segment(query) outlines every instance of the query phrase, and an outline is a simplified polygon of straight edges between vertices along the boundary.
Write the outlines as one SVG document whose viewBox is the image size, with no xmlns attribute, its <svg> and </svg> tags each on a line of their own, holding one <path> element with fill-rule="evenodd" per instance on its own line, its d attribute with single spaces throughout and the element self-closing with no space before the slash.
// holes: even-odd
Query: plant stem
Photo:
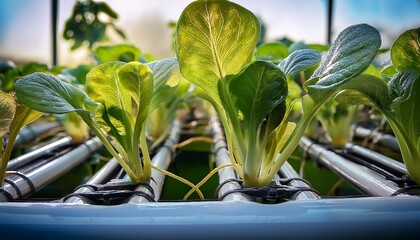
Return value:
<svg viewBox="0 0 420 240">
<path fill-rule="evenodd" d="M 151 166 L 152 166 L 150 157 L 147 144 L 145 129 L 146 131 L 145 123 L 144 122 L 140 137 L 141 150 L 143 155 L 143 161 L 144 165 L 143 172 L 143 179 L 145 182 L 149 182 L 151 177 Z"/>
<path fill-rule="evenodd" d="M 85 114 L 81 114 L 79 112 L 79 114 L 85 122 L 100 140 L 109 152 L 118 162 L 126 172 L 127 174 L 133 182 L 139 182 L 140 179 L 137 178 L 125 161 L 115 150 L 114 148 L 107 138 L 103 133 L 99 126 L 94 122 L 93 121 L 87 113 L 85 117 Z"/>
<path fill-rule="evenodd" d="M 14 143 L 21 127 L 19 127 L 15 129 L 17 130 L 12 132 L 11 132 L 9 136 L 9 139 L 7 143 L 6 147 L 2 156 L 1 155 L 0 164 L 0 187 L 3 186 L 4 179 L 7 166 L 9 160 L 13 149 Z"/>
</svg>

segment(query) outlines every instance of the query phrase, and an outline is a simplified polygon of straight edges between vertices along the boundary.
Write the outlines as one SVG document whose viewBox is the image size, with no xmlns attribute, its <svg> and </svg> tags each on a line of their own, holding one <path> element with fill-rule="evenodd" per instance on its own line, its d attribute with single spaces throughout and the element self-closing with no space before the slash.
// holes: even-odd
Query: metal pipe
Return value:
<svg viewBox="0 0 420 240">
<path fill-rule="evenodd" d="M 225 139 L 222 128 L 218 120 L 215 118 L 211 120 L 211 127 L 213 135 L 214 143 L 214 150 L 216 166 L 219 167 L 231 163 Z M 239 178 L 236 174 L 234 168 L 230 166 L 222 169 L 218 172 L 219 176 L 219 186 L 218 197 L 221 198 L 225 193 L 239 189 L 243 188 L 239 183 L 234 181 L 230 181 L 231 179 L 235 179 L 239 180 Z M 221 201 L 242 201 L 244 202 L 251 201 L 252 198 L 244 194 L 240 193 L 232 193 L 225 196 Z"/>
<path fill-rule="evenodd" d="M 369 159 L 377 165 L 379 165 L 388 169 L 391 169 L 403 175 L 408 175 L 408 172 L 406 168 L 405 164 L 404 164 L 386 156 L 361 146 L 356 145 L 349 143 L 346 145 L 346 149 L 350 149 L 353 152 L 359 155 L 361 155 Z"/>
<path fill-rule="evenodd" d="M 20 177 L 12 183 L 5 183 L 2 189 L 6 192 L 14 199 L 24 197 L 58 178 L 87 159 L 91 154 L 99 149 L 102 145 L 99 139 L 95 137 L 71 151 L 65 155 L 58 158 L 53 161 L 49 162 L 30 172 L 25 175 Z M 0 202 L 9 200 L 9 196 L 5 192 L 0 192 Z"/>
<path fill-rule="evenodd" d="M 119 164 L 115 158 L 112 158 L 86 183 L 89 184 L 102 184 L 109 180 L 112 175 L 116 171 L 118 171 L 120 165 Z M 65 201 L 67 202 L 65 203 L 83 203 L 83 200 L 78 197 L 71 197 Z M 91 192 L 91 189 L 87 187 L 80 187 L 73 193 L 86 193 Z"/>
<path fill-rule="evenodd" d="M 71 137 L 65 137 L 49 144 L 39 148 L 30 152 L 17 157 L 9 161 L 7 168 L 8 171 L 12 170 L 16 170 L 17 168 L 29 163 L 34 160 L 55 150 L 61 147 L 68 146 L 71 144 Z"/>
<path fill-rule="evenodd" d="M 163 146 L 159 150 L 156 155 L 152 159 L 152 163 L 153 165 L 165 170 L 168 168 L 172 160 L 173 155 L 174 145 L 179 142 L 181 129 L 183 122 L 178 120 L 175 120 L 172 127 L 169 135 Z M 155 200 L 159 200 L 165 178 L 165 175 L 153 169 L 152 170 L 152 181 L 150 181 L 150 186 L 153 188 Z M 150 202 L 146 198 L 139 196 L 134 196 L 128 201 L 131 203 Z M 141 191 L 150 194 L 152 193 L 144 186 L 141 186 L 136 189 L 136 191 Z"/>
<path fill-rule="evenodd" d="M 295 178 L 301 178 L 298 174 L 288 162 L 285 162 L 281 168 L 279 172 L 279 174 L 283 177 L 288 179 Z M 313 192 L 305 192 L 307 191 L 299 193 L 296 197 L 296 201 L 297 200 L 320 199 L 320 196 Z M 296 179 L 297 180 L 292 180 L 289 184 L 289 186 L 296 187 L 312 187 L 303 181 Z"/>
<path fill-rule="evenodd" d="M 389 196 L 400 189 L 394 182 L 385 179 L 385 177 L 365 167 L 352 162 L 342 157 L 320 145 L 315 143 L 308 138 L 304 136 L 299 143 L 300 147 L 312 157 L 350 183 L 365 193 L 375 196 Z"/>
<path fill-rule="evenodd" d="M 15 141 L 15 146 L 19 146 L 18 145 L 23 143 L 28 142 L 34 139 L 38 136 L 51 130 L 62 125 L 58 122 L 45 122 L 47 123 L 31 124 L 27 125 L 27 126 L 20 130 L 20 131 Z"/>
<path fill-rule="evenodd" d="M 262 204 L 250 202 L 231 202 L 212 201 L 198 202 L 165 202 L 142 204 L 125 204 L 113 206 L 87 205 L 72 205 L 60 203 L 0 203 L 0 227 L 3 239 L 84 239 L 96 238 L 101 239 L 175 239 L 331 239 L 346 239 L 413 239 L 419 235 L 420 209 L 420 202 L 418 197 L 402 196 L 400 197 L 379 197 L 336 199 L 322 199 L 302 201 L 290 201 L 277 204 Z"/>
<path fill-rule="evenodd" d="M 378 131 L 374 130 L 367 129 L 359 126 L 357 126 L 353 128 L 353 134 L 358 137 L 366 139 L 372 139 L 372 141 L 376 143 L 376 142 L 393 150 L 397 152 L 401 152 L 397 141 L 395 137 L 395 136 L 389 134 L 385 134 Z"/>
</svg>

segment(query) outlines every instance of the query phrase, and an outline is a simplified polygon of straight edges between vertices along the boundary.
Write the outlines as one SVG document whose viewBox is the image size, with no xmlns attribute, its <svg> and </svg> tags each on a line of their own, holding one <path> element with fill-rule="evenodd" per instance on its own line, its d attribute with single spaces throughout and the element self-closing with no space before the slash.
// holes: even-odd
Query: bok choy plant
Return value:
<svg viewBox="0 0 420 240">
<path fill-rule="evenodd" d="M 173 176 L 169 173 L 152 165 L 146 140 L 146 121 L 149 114 L 172 95 L 177 90 L 181 77 L 178 64 L 175 58 L 169 58 L 146 64 L 135 62 L 124 63 L 120 62 L 111 62 L 102 64 L 95 67 L 87 74 L 86 90 L 87 94 L 82 90 L 67 83 L 53 76 L 42 73 L 35 73 L 20 79 L 15 84 L 16 93 L 19 101 L 39 111 L 59 114 L 71 112 L 76 112 L 103 143 L 107 149 L 123 168 L 133 182 L 150 182 L 152 167 L 166 174 Z M 185 183 L 185 180 L 175 177 Z M 142 152 L 143 160 L 139 156 Z M 109 136 L 113 141 L 108 141 Z M 194 186 L 188 182 L 189 186 Z"/>
<path fill-rule="evenodd" d="M 327 133 L 327 137 L 329 141 L 334 148 L 343 149 L 351 137 L 351 128 L 354 122 L 355 116 L 355 106 L 350 105 L 345 103 L 338 102 L 333 99 L 328 100 L 320 110 L 317 116 L 317 118 L 321 123 L 323 127 Z"/>
<path fill-rule="evenodd" d="M 297 124 L 288 121 L 291 103 L 288 93 L 286 76 L 306 65 L 304 59 L 313 57 L 313 55 L 304 51 L 297 54 L 278 66 L 266 61 L 252 61 L 253 53 L 259 39 L 260 23 L 253 13 L 233 2 L 216 0 L 195 1 L 185 8 L 178 21 L 176 39 L 176 51 L 182 75 L 189 81 L 201 89 L 201 96 L 212 103 L 224 127 L 232 165 L 247 187 L 255 187 L 268 185 L 283 164 L 296 148 L 307 126 L 323 104 L 337 94 L 343 86 L 365 70 L 373 60 L 381 44 L 380 36 L 377 30 L 366 24 L 352 26 L 341 32 L 332 46 L 323 58 L 318 68 L 305 84 L 306 95 L 302 97 L 303 114 Z"/>
<path fill-rule="evenodd" d="M 26 106 L 21 104 L 17 104 L 13 92 L 8 93 L 0 91 L 0 188 L 3 184 L 5 175 L 8 162 L 12 153 L 14 143 L 19 132 L 21 128 L 34 121 L 40 117 L 42 113 L 33 110 Z M 4 147 L 4 142 L 3 136 L 8 133 L 8 138 L 7 142 Z"/>
<path fill-rule="evenodd" d="M 335 99 L 344 102 L 354 104 L 368 104 L 381 111 L 386 118 L 394 133 L 399 144 L 403 160 L 410 176 L 416 183 L 420 184 L 420 119 L 417 105 L 420 101 L 420 28 L 405 31 L 393 44 L 391 48 L 391 58 L 393 66 L 397 71 L 387 83 L 383 80 L 373 75 L 363 74 L 350 83 L 348 83 L 347 89 L 341 92 Z M 387 72 L 393 72 L 388 69 Z"/>
</svg>

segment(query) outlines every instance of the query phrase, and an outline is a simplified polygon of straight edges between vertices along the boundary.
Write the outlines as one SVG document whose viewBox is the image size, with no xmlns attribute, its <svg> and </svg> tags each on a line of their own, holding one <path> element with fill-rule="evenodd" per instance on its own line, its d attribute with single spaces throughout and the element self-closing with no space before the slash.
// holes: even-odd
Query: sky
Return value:
<svg viewBox="0 0 420 240">
<path fill-rule="evenodd" d="M 50 64 L 51 59 L 50 44 L 50 0 L 0 0 L 0 58 L 10 58 L 27 61 L 33 60 Z M 158 57 L 167 57 L 173 55 L 171 48 L 171 30 L 167 27 L 168 21 L 176 21 L 184 8 L 192 1 L 188 0 L 120 0 L 116 1 L 105 0 L 119 15 L 116 25 L 122 28 L 128 37 L 128 42 L 137 46 L 144 52 L 152 54 Z M 267 26 L 266 40 L 270 41 L 283 37 L 287 37 L 295 41 L 303 41 L 307 43 L 326 44 L 326 0 L 231 0 L 253 11 Z M 383 47 L 389 47 L 398 35 L 409 28 L 420 27 L 420 1 L 416 0 L 336 0 L 334 8 L 333 31 L 333 39 L 344 28 L 353 24 L 365 22 L 372 25 L 380 30 L 383 40 Z M 70 52 L 70 44 L 61 38 L 65 20 L 70 16 L 75 0 L 59 0 L 59 63 L 69 65 L 75 65 L 89 61 L 88 53 L 81 50 Z"/>
</svg>

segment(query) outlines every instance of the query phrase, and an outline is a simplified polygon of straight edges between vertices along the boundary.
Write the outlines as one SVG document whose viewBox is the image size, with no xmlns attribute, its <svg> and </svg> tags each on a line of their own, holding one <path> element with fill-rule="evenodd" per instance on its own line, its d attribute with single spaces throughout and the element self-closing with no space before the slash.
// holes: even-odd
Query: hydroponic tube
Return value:
<svg viewBox="0 0 420 240">
<path fill-rule="evenodd" d="M 166 170 L 169 166 L 173 156 L 172 152 L 173 150 L 174 144 L 178 143 L 180 137 L 180 133 L 181 127 L 183 123 L 181 121 L 175 120 L 172 127 L 169 135 L 163 146 L 159 150 L 156 155 L 152 159 L 152 164 L 162 169 Z M 160 198 L 161 192 L 165 178 L 165 175 L 159 172 L 152 168 L 152 181 L 150 181 L 150 186 L 153 188 L 155 200 L 159 200 Z M 130 199 L 129 203 L 150 202 L 146 198 L 139 196 L 134 196 Z M 136 189 L 136 191 L 141 191 L 146 193 L 151 194 L 149 190 L 143 186 L 141 186 Z"/>
<path fill-rule="evenodd" d="M 400 150 L 398 143 L 395 137 L 395 136 L 389 134 L 385 134 L 377 131 L 368 129 L 359 126 L 355 127 L 354 127 L 353 131 L 354 135 L 362 138 L 371 139 L 374 141 L 379 143 L 390 148 L 395 151 L 399 152 Z"/>
<path fill-rule="evenodd" d="M 52 161 L 45 164 L 23 176 L 17 175 L 19 178 L 11 183 L 4 183 L 3 188 L 4 192 L 0 192 L 0 202 L 9 201 L 10 197 L 14 199 L 21 198 L 26 196 L 63 175 L 87 159 L 91 154 L 99 149 L 102 145 L 99 139 L 95 137 L 64 155 Z"/>
<path fill-rule="evenodd" d="M 296 172 L 288 162 L 285 162 L 281 168 L 279 172 L 282 177 L 290 179 L 295 178 L 299 178 L 299 176 Z M 295 197 L 295 200 L 303 200 L 314 199 L 318 199 L 321 197 L 320 196 L 313 192 L 305 191 L 300 193 Z M 294 187 L 311 187 L 303 181 L 296 179 L 297 180 L 293 180 L 287 185 Z"/>
<path fill-rule="evenodd" d="M 376 152 L 360 146 L 349 143 L 346 146 L 347 149 L 349 149 L 355 153 L 359 154 L 368 158 L 377 164 L 393 170 L 399 172 L 397 173 L 408 175 L 408 172 L 404 164 L 393 159 Z"/>
<path fill-rule="evenodd" d="M 220 123 L 217 119 L 212 119 L 211 123 L 212 133 L 213 131 L 214 147 L 215 161 L 217 167 L 225 165 L 231 163 L 224 136 Z M 221 198 L 227 192 L 243 188 L 239 183 L 231 180 L 234 179 L 239 179 L 233 167 L 225 167 L 218 172 L 219 176 L 218 198 Z M 251 197 L 241 193 L 232 193 L 225 196 L 221 201 L 251 201 Z"/>
<path fill-rule="evenodd" d="M 42 134 L 61 125 L 59 122 L 45 122 L 47 123 L 34 124 L 30 124 L 25 127 L 21 129 L 15 141 L 14 146 L 17 146 L 22 143 L 31 141 L 32 140 L 41 134 Z"/>
<path fill-rule="evenodd" d="M 399 188 L 396 183 L 385 179 L 385 177 L 376 172 L 369 169 L 368 168 L 352 162 L 344 158 L 320 145 L 315 143 L 308 138 L 304 136 L 299 143 L 300 147 L 306 151 L 309 155 L 334 172 L 359 189 L 363 192 L 375 196 L 389 196 L 396 192 Z"/>
<path fill-rule="evenodd" d="M 112 176 L 112 172 L 113 173 L 119 169 L 118 167 L 120 166 L 115 158 L 112 158 L 85 184 L 102 184 L 109 180 L 110 176 Z M 80 198 L 75 196 L 69 198 L 64 202 L 68 203 L 83 203 L 83 200 Z M 87 187 L 80 187 L 73 193 L 85 193 L 92 192 L 91 188 Z"/>
<path fill-rule="evenodd" d="M 16 170 L 17 168 L 22 166 L 52 151 L 61 147 L 68 146 L 71 144 L 71 137 L 65 137 L 49 144 L 22 155 L 10 160 L 8 163 L 7 168 L 8 171 L 12 170 Z"/>
</svg>

